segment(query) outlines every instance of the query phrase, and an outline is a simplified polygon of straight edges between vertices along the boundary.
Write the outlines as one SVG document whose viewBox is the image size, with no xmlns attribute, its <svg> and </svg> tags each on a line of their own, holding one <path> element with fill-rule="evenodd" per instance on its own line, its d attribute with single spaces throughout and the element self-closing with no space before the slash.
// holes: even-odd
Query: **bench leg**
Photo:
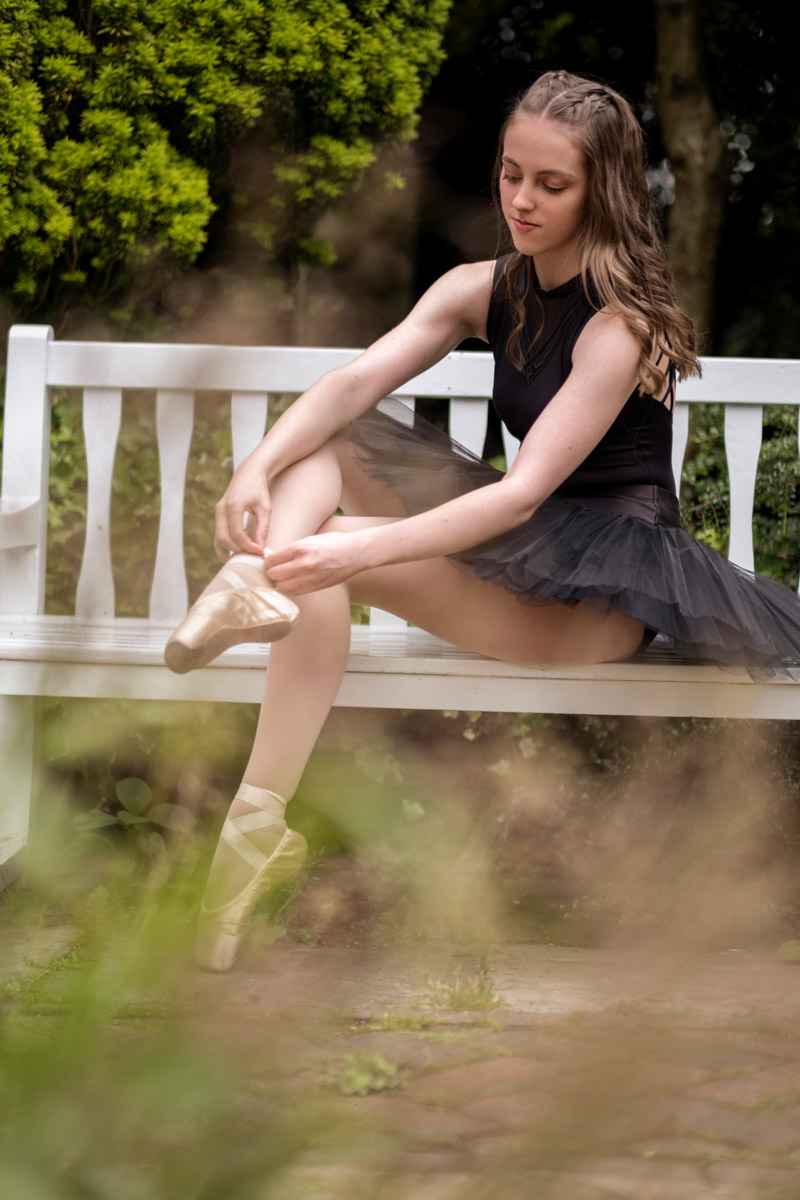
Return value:
<svg viewBox="0 0 800 1200">
<path fill-rule="evenodd" d="M 34 697 L 0 696 L 0 891 L 20 874 L 23 853 L 28 837 L 33 779 Z"/>
</svg>

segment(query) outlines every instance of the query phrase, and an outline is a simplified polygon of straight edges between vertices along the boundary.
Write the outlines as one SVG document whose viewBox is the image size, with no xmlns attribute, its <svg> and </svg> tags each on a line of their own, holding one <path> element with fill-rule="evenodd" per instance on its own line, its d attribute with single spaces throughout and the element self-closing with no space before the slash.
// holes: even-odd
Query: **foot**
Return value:
<svg viewBox="0 0 800 1200">
<path fill-rule="evenodd" d="M 273 887 L 291 877 L 301 866 L 307 852 L 307 843 L 301 834 L 288 828 L 283 817 L 285 802 L 275 792 L 243 785 L 237 794 L 237 800 L 243 800 L 249 810 L 226 819 L 215 858 L 198 918 L 196 940 L 196 962 L 204 969 L 217 972 L 229 971 L 234 964 L 258 899 Z M 231 885 L 237 890 L 230 896 Z"/>
<path fill-rule="evenodd" d="M 228 564 L 221 569 L 168 640 L 164 654 L 167 666 L 174 672 L 182 674 L 206 665 L 225 650 L 238 643 L 274 641 L 286 636 L 295 625 L 299 612 L 294 600 L 273 588 L 260 561 L 255 555 L 234 555 Z"/>
</svg>

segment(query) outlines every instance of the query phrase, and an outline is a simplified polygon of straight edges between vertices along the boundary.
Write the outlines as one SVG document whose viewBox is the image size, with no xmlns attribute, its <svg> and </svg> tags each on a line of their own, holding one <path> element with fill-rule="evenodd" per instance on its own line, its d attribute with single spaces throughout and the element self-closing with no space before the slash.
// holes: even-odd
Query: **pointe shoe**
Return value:
<svg viewBox="0 0 800 1200">
<path fill-rule="evenodd" d="M 224 905 L 208 909 L 204 900 L 198 913 L 195 951 L 196 963 L 207 971 L 228 972 L 234 964 L 258 899 L 268 890 L 291 877 L 302 865 L 307 853 L 307 841 L 299 832 L 287 828 L 273 852 L 267 856 L 241 834 L 240 830 L 262 828 L 276 821 L 257 812 L 226 819 L 221 838 L 254 867 L 255 875 L 236 896 Z M 269 799 L 253 802 L 269 814 Z"/>
<path fill-rule="evenodd" d="M 233 572 L 222 569 L 220 576 L 236 581 L 238 585 L 212 593 L 197 600 L 167 642 L 164 652 L 165 663 L 173 672 L 182 674 L 206 665 L 225 650 L 238 643 L 275 641 L 284 637 L 292 630 L 300 611 L 291 598 L 271 587 L 241 587 L 241 579 Z"/>
</svg>

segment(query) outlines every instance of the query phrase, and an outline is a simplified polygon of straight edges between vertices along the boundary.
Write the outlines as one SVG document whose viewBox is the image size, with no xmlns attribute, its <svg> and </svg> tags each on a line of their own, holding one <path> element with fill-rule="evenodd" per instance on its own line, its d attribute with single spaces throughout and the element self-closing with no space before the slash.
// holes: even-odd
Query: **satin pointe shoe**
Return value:
<svg viewBox="0 0 800 1200">
<path fill-rule="evenodd" d="M 164 653 L 166 665 L 175 673 L 183 674 L 206 665 L 231 646 L 247 642 L 267 642 L 282 639 L 292 630 L 299 614 L 298 607 L 291 598 L 271 587 L 245 586 L 235 571 L 223 567 L 216 577 L 233 585 L 199 598 L 168 640 Z"/>
<path fill-rule="evenodd" d="M 244 836 L 244 832 L 284 823 L 283 804 L 268 793 L 258 797 L 248 794 L 247 801 L 262 810 L 226 819 L 220 837 L 254 869 L 254 875 L 235 897 L 223 905 L 210 908 L 203 901 L 198 915 L 195 950 L 196 963 L 207 971 L 228 972 L 234 964 L 258 899 L 273 887 L 287 880 L 300 868 L 307 854 L 307 841 L 296 831 L 286 828 L 275 849 L 268 856 Z"/>
</svg>

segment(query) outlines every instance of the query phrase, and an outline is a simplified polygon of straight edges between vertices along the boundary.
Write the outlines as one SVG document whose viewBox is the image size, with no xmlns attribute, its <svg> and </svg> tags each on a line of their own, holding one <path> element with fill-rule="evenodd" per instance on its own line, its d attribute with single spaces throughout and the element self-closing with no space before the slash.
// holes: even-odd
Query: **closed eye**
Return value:
<svg viewBox="0 0 800 1200">
<path fill-rule="evenodd" d="M 545 191 L 551 194 L 560 194 L 567 189 L 564 187 L 555 187 L 542 183 L 541 185 Z M 513 183 L 515 184 L 521 182 L 521 177 L 511 175 L 506 171 L 501 176 L 501 180 Z"/>
</svg>

